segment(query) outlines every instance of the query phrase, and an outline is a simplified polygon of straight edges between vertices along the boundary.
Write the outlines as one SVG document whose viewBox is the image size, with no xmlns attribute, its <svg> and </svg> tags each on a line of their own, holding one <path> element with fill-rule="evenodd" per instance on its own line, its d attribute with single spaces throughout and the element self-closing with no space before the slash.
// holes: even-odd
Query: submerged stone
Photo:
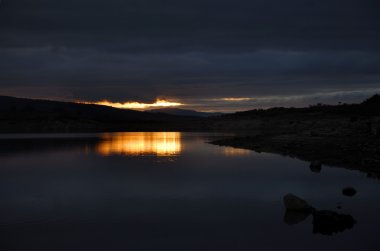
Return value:
<svg viewBox="0 0 380 251">
<path fill-rule="evenodd" d="M 283 199 L 284 204 L 286 209 L 292 211 L 309 211 L 309 212 L 313 210 L 313 207 L 309 205 L 306 201 L 290 193 L 286 195 L 285 195 Z"/>
<path fill-rule="evenodd" d="M 354 188 L 350 187 L 346 187 L 348 188 L 344 188 L 342 191 L 342 194 L 346 196 L 350 197 L 354 196 L 357 192 Z"/>
<path fill-rule="evenodd" d="M 311 211 L 302 211 L 286 210 L 284 217 L 284 222 L 288 225 L 294 225 L 306 220 L 311 213 Z"/>
</svg>

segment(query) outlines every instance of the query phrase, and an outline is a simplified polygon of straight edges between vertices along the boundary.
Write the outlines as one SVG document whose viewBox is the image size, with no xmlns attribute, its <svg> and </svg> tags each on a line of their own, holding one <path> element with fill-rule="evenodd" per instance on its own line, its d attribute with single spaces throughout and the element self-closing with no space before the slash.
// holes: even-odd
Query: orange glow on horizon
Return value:
<svg viewBox="0 0 380 251">
<path fill-rule="evenodd" d="M 181 141 L 181 132 L 126 132 L 128 133 L 108 134 L 104 134 L 103 141 L 98 144 L 96 151 L 102 155 L 108 156 L 113 154 L 126 155 L 136 156 L 137 155 L 145 155 L 168 156 L 175 156 L 179 154 L 182 150 Z"/>
<path fill-rule="evenodd" d="M 143 109 L 159 107 L 175 107 L 185 105 L 183 104 L 178 102 L 174 102 L 168 101 L 164 99 L 157 99 L 154 103 L 150 103 L 130 102 L 123 102 L 125 103 L 117 102 L 113 102 L 106 100 L 94 102 L 80 101 L 76 102 L 78 103 L 87 104 L 92 104 L 99 105 L 108 106 L 121 109 Z"/>
</svg>

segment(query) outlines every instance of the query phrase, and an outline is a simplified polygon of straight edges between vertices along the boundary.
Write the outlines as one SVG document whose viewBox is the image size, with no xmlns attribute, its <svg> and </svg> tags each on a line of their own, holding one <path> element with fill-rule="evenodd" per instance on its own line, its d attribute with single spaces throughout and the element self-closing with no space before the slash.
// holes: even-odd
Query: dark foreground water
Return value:
<svg viewBox="0 0 380 251">
<path fill-rule="evenodd" d="M 2 135 L 0 141 L 0 250 L 320 250 L 380 250 L 380 180 L 367 178 L 363 173 L 339 168 L 323 167 L 320 173 L 310 171 L 309 163 L 295 159 L 274 155 L 211 145 L 206 142 L 222 137 L 216 134 L 182 133 L 118 133 L 91 135 Z M 322 226 L 310 215 L 302 222 L 302 215 L 286 215 L 282 200 L 286 193 L 293 193 L 305 199 L 318 210 L 329 210 L 341 215 L 350 215 L 357 222 L 353 225 L 333 221 Z M 351 197 L 342 195 L 342 189 L 350 185 L 357 190 L 357 194 Z"/>
</svg>

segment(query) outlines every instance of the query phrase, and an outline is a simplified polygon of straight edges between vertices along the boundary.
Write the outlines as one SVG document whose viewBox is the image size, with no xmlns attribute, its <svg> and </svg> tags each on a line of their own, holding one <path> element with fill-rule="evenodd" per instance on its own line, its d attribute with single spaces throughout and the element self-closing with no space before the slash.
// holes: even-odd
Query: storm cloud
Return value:
<svg viewBox="0 0 380 251">
<path fill-rule="evenodd" d="M 83 100 L 92 101 L 106 99 L 114 101 L 124 101 L 128 100 L 150 102 L 159 97 L 179 100 L 201 110 L 220 110 L 245 109 L 275 105 L 306 105 L 320 99 L 330 102 L 350 102 L 379 91 L 380 83 L 380 2 L 376 0 L 332 0 L 328 1 L 312 0 L 268 0 L 264 1 L 240 0 L 202 0 L 185 1 L 163 0 L 111 0 L 107 1 L 91 0 L 70 0 L 62 1 L 40 0 L 2 0 L 0 10 L 0 94 L 68 100 Z M 256 102 L 219 102 L 226 97 L 249 97 Z"/>
</svg>

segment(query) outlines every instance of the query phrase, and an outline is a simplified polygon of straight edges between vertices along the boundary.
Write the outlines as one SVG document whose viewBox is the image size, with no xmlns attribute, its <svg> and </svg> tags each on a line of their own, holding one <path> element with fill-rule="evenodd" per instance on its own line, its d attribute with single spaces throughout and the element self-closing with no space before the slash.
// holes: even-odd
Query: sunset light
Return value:
<svg viewBox="0 0 380 251">
<path fill-rule="evenodd" d="M 110 134 L 103 134 L 103 140 L 97 147 L 97 152 L 101 154 L 106 156 L 114 154 L 125 155 L 145 155 L 168 156 L 173 156 L 178 155 L 181 151 L 181 132 L 126 132 L 128 133 Z"/>
<path fill-rule="evenodd" d="M 189 0 L 0 0 L 0 211 L 1 251 L 36 250 L 40 251 L 81 249 L 93 251 L 114 250 L 191 250 L 224 251 L 263 250 L 267 251 L 380 250 L 380 115 L 380 0 Z"/>
<path fill-rule="evenodd" d="M 174 102 L 168 101 L 164 99 L 157 99 L 154 103 L 150 103 L 132 102 L 123 102 L 125 103 L 117 102 L 113 102 L 106 100 L 94 102 L 80 101 L 76 102 L 78 103 L 87 104 L 91 104 L 107 106 L 123 109 L 141 109 L 156 108 L 171 107 L 175 107 L 185 105 L 183 104 L 178 102 Z"/>
</svg>

